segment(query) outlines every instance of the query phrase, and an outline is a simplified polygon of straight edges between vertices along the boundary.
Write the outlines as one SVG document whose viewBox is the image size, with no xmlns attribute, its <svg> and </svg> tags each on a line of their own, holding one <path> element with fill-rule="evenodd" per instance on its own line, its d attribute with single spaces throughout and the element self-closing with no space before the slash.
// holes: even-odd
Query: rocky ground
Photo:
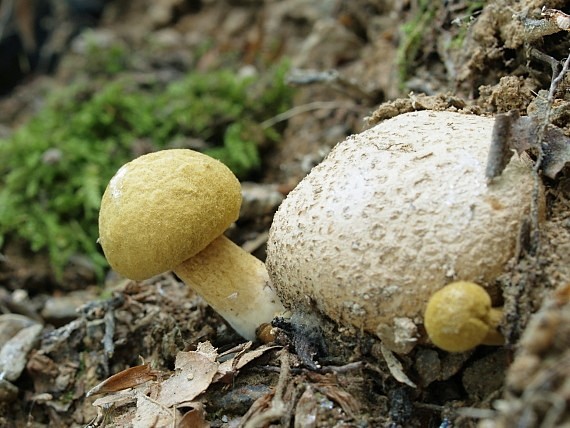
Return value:
<svg viewBox="0 0 570 428">
<path fill-rule="evenodd" d="M 62 280 L 55 280 L 45 253 L 29 251 L 23 243 L 5 238 L 0 261 L 0 426 L 149 426 L 442 427 L 570 427 L 570 193 L 568 145 L 547 141 L 546 172 L 539 168 L 535 179 L 545 184 L 546 207 L 544 215 L 536 212 L 520 235 L 518 252 L 496 284 L 496 300 L 507 312 L 501 328 L 507 339 L 506 347 L 484 347 L 454 355 L 425 345 L 399 357 L 386 351 L 374 337 L 322 320 L 327 351 L 316 356 L 321 366 L 313 367 L 285 329 L 262 343 L 245 343 L 204 302 L 170 273 L 138 283 L 109 274 L 103 284 L 81 257 L 66 269 Z M 0 1 L 0 12 L 14 5 L 12 22 L 0 20 L 0 33 L 21 39 L 19 67 L 6 71 L 0 104 L 0 134 L 7 136 L 42 108 L 44 96 L 76 81 L 100 78 L 100 67 L 85 54 L 86 39 L 104 52 L 118 45 L 127 48 L 130 66 L 122 73 L 143 85 L 149 77 L 170 80 L 190 69 L 209 70 L 229 66 L 243 71 L 260 70 L 286 56 L 292 62 L 287 82 L 296 88 L 292 108 L 282 115 L 266 119 L 281 124 L 282 141 L 263 152 L 263 169 L 244 186 L 244 206 L 240 219 L 227 235 L 262 260 L 272 215 L 283 198 L 340 140 L 386 119 L 414 110 L 446 110 L 491 115 L 513 112 L 555 125 L 563 135 L 570 136 L 568 67 L 570 12 L 567 1 L 506 0 L 437 2 L 374 0 L 341 1 L 148 1 L 66 2 L 50 2 L 49 14 L 31 1 Z M 530 144 L 522 148 L 536 161 L 544 159 L 541 146 Z M 42 15 L 43 33 L 33 26 Z M 146 147 L 139 141 L 133 153 Z"/>
</svg>

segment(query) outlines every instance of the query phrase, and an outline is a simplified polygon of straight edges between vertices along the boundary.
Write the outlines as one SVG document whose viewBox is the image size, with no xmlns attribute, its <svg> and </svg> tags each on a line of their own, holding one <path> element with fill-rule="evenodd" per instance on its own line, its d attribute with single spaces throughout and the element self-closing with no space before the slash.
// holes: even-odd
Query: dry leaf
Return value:
<svg viewBox="0 0 570 428">
<path fill-rule="evenodd" d="M 558 127 L 548 127 L 546 131 L 546 144 L 543 145 L 543 158 L 542 167 L 544 175 L 552 179 L 564 168 L 566 164 L 570 163 L 570 140 Z"/>
<path fill-rule="evenodd" d="M 384 345 L 380 344 L 381 352 L 387 364 L 389 370 L 392 375 L 398 382 L 403 383 L 413 388 L 416 388 L 416 386 L 408 377 L 405 373 L 403 367 L 401 363 L 390 350 L 385 347 Z"/>
<path fill-rule="evenodd" d="M 167 407 L 178 406 L 190 402 L 207 390 L 217 372 L 219 364 L 214 358 L 218 355 L 213 348 L 209 349 L 199 347 L 199 349 L 206 350 L 205 353 L 199 351 L 179 352 L 176 358 L 175 365 L 175 374 L 171 377 L 163 382 L 156 401 Z"/>
<path fill-rule="evenodd" d="M 349 393 L 337 386 L 333 385 L 327 385 L 329 386 L 319 387 L 319 391 L 326 395 L 330 399 L 340 405 L 344 412 L 351 418 L 355 418 L 359 411 L 360 407 L 358 403 L 354 397 Z"/>
<path fill-rule="evenodd" d="M 203 355 L 212 361 L 216 361 L 219 357 L 217 351 L 209 341 L 205 341 L 207 342 L 202 342 L 198 344 L 197 349 L 195 352 L 199 353 Z"/>
<path fill-rule="evenodd" d="M 296 404 L 295 411 L 294 428 L 312 428 L 316 427 L 318 408 L 318 404 L 312 388 L 309 384 Z"/>
<path fill-rule="evenodd" d="M 557 9 L 547 9 L 544 5 L 541 12 L 541 15 L 546 16 L 549 21 L 553 22 L 556 26 L 562 30 L 570 31 L 570 15 L 567 14 Z"/>
<path fill-rule="evenodd" d="M 131 388 L 152 380 L 156 379 L 156 372 L 152 370 L 148 364 L 143 364 L 143 365 L 132 367 L 124 370 L 110 377 L 94 387 L 86 393 L 86 397 L 98 394 L 115 392 L 129 388 Z"/>
<path fill-rule="evenodd" d="M 192 405 L 193 409 L 185 413 L 181 418 L 176 425 L 177 428 L 209 428 L 210 424 L 205 420 L 206 413 L 202 404 L 200 403 L 193 403 Z"/>
<path fill-rule="evenodd" d="M 98 398 L 93 402 L 93 406 L 98 407 L 104 409 L 111 407 L 118 408 L 132 403 L 136 400 L 136 396 L 135 391 L 122 391 Z"/>
<path fill-rule="evenodd" d="M 354 397 L 339 386 L 335 375 L 331 373 L 328 373 L 324 375 L 318 375 L 317 379 L 320 380 L 314 385 L 318 390 L 328 398 L 340 405 L 343 410 L 349 417 L 354 418 L 356 414 L 358 414 L 360 406 Z"/>
<path fill-rule="evenodd" d="M 281 348 L 281 346 L 273 345 L 262 345 L 256 349 L 246 353 L 240 356 L 234 364 L 234 368 L 239 370 L 240 369 L 250 362 L 264 354 L 266 352 L 272 349 Z"/>
<path fill-rule="evenodd" d="M 174 410 L 167 407 L 153 400 L 142 393 L 137 393 L 137 407 L 133 422 L 133 426 L 143 428 L 149 427 L 148 428 L 172 426 L 174 419 Z"/>
<path fill-rule="evenodd" d="M 218 360 L 219 360 L 223 357 L 230 355 L 230 354 L 239 353 L 247 350 L 250 349 L 253 343 L 252 341 L 246 341 L 248 342 L 241 343 L 228 350 L 225 351 L 218 355 Z"/>
<path fill-rule="evenodd" d="M 119 407 L 136 401 L 136 408 L 124 415 L 136 426 L 147 427 L 162 426 L 193 427 L 204 428 L 209 426 L 205 419 L 205 413 L 201 403 L 192 401 L 198 396 L 207 390 L 212 382 L 220 380 L 227 375 L 236 373 L 247 364 L 267 351 L 279 347 L 264 345 L 252 351 L 248 351 L 252 345 L 250 341 L 222 354 L 226 356 L 233 352 L 237 354 L 220 364 L 218 360 L 220 356 L 209 341 L 198 344 L 196 351 L 179 352 L 176 357 L 174 374 L 169 378 L 161 382 L 155 382 L 142 389 L 113 394 L 96 400 L 93 404 L 103 410 L 112 407 Z M 157 373 L 146 364 L 141 366 L 133 367 L 112 376 L 89 391 L 88 395 L 114 392 L 138 386 L 150 380 L 156 380 Z M 193 407 L 174 424 L 174 419 L 180 407 Z M 159 392 L 151 393 L 153 389 Z"/>
<path fill-rule="evenodd" d="M 247 364 L 265 353 L 266 351 L 281 347 L 274 345 L 273 346 L 267 345 L 263 345 L 252 351 L 247 352 L 243 352 L 249 348 L 246 348 L 241 351 L 232 358 L 221 363 L 215 376 L 213 382 L 224 381 L 228 380 L 228 377 L 231 378 L 242 368 Z"/>
<path fill-rule="evenodd" d="M 262 396 L 255 400 L 248 410 L 242 417 L 237 428 L 241 428 L 245 427 L 250 420 L 267 411 L 271 406 L 271 401 L 275 393 L 271 392 Z"/>
</svg>

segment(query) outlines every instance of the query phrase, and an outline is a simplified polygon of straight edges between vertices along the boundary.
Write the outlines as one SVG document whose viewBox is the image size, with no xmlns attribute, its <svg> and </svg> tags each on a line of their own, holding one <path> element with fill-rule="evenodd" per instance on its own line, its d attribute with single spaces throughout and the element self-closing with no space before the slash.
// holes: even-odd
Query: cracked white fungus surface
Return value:
<svg viewBox="0 0 570 428">
<path fill-rule="evenodd" d="M 488 185 L 484 174 L 494 119 L 450 112 L 421 111 L 397 116 L 342 142 L 290 193 L 277 212 L 269 235 L 267 266 L 278 294 L 287 308 L 309 310 L 309 302 L 335 321 L 352 325 L 379 336 L 390 349 L 402 353 L 409 352 L 421 338 L 422 315 L 430 295 L 454 279 L 488 284 L 504 271 L 505 266 L 514 253 L 520 226 L 530 209 L 533 181 L 529 164 L 515 156 L 500 178 Z"/>
</svg>

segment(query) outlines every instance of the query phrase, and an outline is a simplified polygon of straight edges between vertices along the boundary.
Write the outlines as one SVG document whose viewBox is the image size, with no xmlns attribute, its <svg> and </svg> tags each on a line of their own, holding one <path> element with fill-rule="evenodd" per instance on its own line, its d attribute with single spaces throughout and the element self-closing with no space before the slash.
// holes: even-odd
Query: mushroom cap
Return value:
<svg viewBox="0 0 570 428">
<path fill-rule="evenodd" d="M 332 319 L 343 324 L 350 324 L 376 334 L 395 352 L 405 353 L 411 350 L 420 336 L 418 328 L 428 299 L 436 291 L 455 278 L 487 284 L 502 273 L 507 262 L 514 254 L 520 225 L 530 211 L 533 181 L 528 161 L 514 157 L 501 176 L 488 185 L 485 172 L 494 119 L 450 112 L 420 111 L 397 116 L 338 144 L 321 164 L 317 165 L 286 198 L 277 211 L 270 231 L 266 264 L 277 292 L 287 308 L 308 308 L 314 305 Z"/>
<path fill-rule="evenodd" d="M 241 202 L 240 183 L 231 171 L 222 163 L 208 156 L 191 150 L 173 149 L 146 154 L 122 166 L 110 181 L 103 196 L 99 216 L 99 241 L 112 268 L 123 276 L 136 280 L 142 280 L 172 269 L 199 252 L 220 235 L 238 218 Z"/>
<path fill-rule="evenodd" d="M 471 282 L 459 281 L 447 285 L 433 294 L 428 302 L 424 317 L 425 328 L 432 342 L 440 348 L 450 352 L 464 352 L 482 343 L 490 330 L 495 328 L 491 319 L 491 299 L 487 292 L 480 286 Z"/>
</svg>

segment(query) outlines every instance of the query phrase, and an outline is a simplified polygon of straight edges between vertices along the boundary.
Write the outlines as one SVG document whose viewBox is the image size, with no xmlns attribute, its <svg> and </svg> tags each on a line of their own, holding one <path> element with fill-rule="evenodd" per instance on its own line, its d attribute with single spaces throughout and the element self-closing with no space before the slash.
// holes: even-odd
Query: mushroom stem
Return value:
<svg viewBox="0 0 570 428">
<path fill-rule="evenodd" d="M 270 322 L 276 316 L 286 311 L 272 288 L 265 264 L 222 235 L 216 239 L 200 252 L 173 269 L 177 276 L 193 289 L 242 336 L 249 340 L 254 340 L 256 328 L 263 323 Z"/>
<path fill-rule="evenodd" d="M 489 329 L 482 343 L 483 345 L 500 346 L 505 344 L 505 337 L 497 330 L 500 324 L 503 316 L 503 310 L 500 308 L 491 308 L 488 321 Z"/>
</svg>

